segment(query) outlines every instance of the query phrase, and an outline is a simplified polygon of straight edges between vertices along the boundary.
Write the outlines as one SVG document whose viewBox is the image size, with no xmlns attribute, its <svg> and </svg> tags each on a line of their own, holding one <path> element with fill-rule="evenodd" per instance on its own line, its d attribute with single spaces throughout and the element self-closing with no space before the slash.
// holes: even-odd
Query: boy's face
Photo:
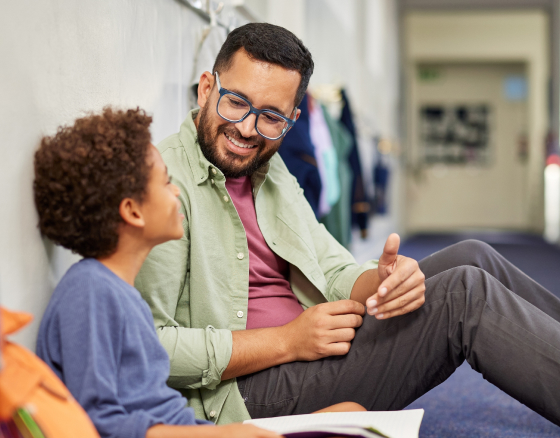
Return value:
<svg viewBox="0 0 560 438">
<path fill-rule="evenodd" d="M 145 221 L 145 225 L 143 231 L 144 237 L 155 245 L 171 240 L 182 238 L 184 231 L 182 223 L 184 215 L 180 213 L 180 204 L 178 198 L 180 192 L 178 187 L 171 183 L 170 178 L 167 172 L 167 168 L 158 150 L 151 144 L 148 157 L 148 161 L 151 165 L 150 175 L 147 189 L 147 193 L 141 206 L 141 210 Z"/>
</svg>

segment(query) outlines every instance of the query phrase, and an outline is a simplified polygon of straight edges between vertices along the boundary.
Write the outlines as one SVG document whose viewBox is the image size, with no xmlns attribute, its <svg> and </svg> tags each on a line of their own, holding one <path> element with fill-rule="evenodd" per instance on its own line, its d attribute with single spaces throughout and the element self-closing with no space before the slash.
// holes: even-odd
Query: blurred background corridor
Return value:
<svg viewBox="0 0 560 438">
<path fill-rule="evenodd" d="M 193 93 L 201 73 L 209 69 L 229 30 L 251 21 L 264 21 L 284 26 L 299 36 L 314 56 L 315 69 L 304 105 L 308 124 L 301 123 L 288 134 L 279 152 L 304 189 L 317 217 L 342 244 L 349 248 L 359 262 L 378 257 L 390 232 L 401 234 L 401 254 L 420 259 L 452 243 L 469 238 L 483 239 L 555 294 L 560 297 L 560 151 L 558 145 L 560 117 L 560 0 L 195 0 L 19 0 L 0 4 L 0 285 L 0 304 L 33 313 L 37 319 L 15 339 L 33 350 L 39 321 L 55 285 L 77 256 L 40 238 L 32 196 L 32 158 L 41 136 L 54 133 L 59 126 L 106 105 L 143 108 L 153 115 L 152 133 L 154 145 L 176 131 L 196 101 Z M 560 436 L 560 429 L 495 388 L 464 364 L 449 380 L 410 406 L 426 409 L 420 437 L 465 437 L 484 436 L 547 437 Z M 296 129 L 307 129 L 318 116 L 328 127 L 327 141 L 318 145 L 312 130 L 305 145 Z"/>
</svg>

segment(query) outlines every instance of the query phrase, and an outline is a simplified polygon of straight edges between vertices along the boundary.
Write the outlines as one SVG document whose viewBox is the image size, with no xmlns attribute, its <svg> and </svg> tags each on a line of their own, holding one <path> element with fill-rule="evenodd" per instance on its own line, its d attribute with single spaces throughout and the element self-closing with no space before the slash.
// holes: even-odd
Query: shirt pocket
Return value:
<svg viewBox="0 0 560 438">
<path fill-rule="evenodd" d="M 293 202 L 277 213 L 277 226 L 275 230 L 278 236 L 306 258 L 306 262 L 317 259 L 316 249 L 309 229 L 305 220 L 298 211 L 297 206 L 297 202 Z"/>
</svg>

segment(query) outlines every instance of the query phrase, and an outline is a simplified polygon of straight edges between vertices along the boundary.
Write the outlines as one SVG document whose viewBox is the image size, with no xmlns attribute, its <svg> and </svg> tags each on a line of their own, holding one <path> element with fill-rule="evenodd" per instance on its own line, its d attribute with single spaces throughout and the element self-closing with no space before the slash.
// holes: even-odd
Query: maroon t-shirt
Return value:
<svg viewBox="0 0 560 438">
<path fill-rule="evenodd" d="M 247 323 L 247 329 L 250 329 L 281 326 L 295 319 L 303 310 L 296 297 L 292 291 L 288 279 L 289 264 L 273 252 L 267 244 L 258 226 L 250 176 L 240 178 L 227 178 L 226 187 L 235 206 L 245 229 L 248 243 L 249 255 L 249 293 Z"/>
</svg>

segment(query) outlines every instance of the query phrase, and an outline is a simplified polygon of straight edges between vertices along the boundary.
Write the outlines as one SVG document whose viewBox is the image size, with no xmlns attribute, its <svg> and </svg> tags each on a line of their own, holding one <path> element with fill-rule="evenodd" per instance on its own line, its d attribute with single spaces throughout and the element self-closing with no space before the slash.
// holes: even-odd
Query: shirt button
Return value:
<svg viewBox="0 0 560 438">
<path fill-rule="evenodd" d="M 214 184 L 215 183 L 214 179 L 211 179 L 211 184 Z"/>
<path fill-rule="evenodd" d="M 242 311 L 238 311 L 237 313 L 237 317 L 240 318 L 242 318 L 244 314 L 244 312 Z"/>
<path fill-rule="evenodd" d="M 229 200 L 228 196 L 224 196 L 223 198 L 224 202 L 228 202 Z"/>
<path fill-rule="evenodd" d="M 212 410 L 209 414 L 210 417 L 213 418 L 216 416 L 216 411 Z"/>
<path fill-rule="evenodd" d="M 241 260 L 244 258 L 244 254 L 242 253 L 238 253 L 237 256 L 238 259 Z"/>
<path fill-rule="evenodd" d="M 218 174 L 217 173 L 216 169 L 214 168 L 211 169 L 211 170 L 214 175 Z"/>
</svg>

